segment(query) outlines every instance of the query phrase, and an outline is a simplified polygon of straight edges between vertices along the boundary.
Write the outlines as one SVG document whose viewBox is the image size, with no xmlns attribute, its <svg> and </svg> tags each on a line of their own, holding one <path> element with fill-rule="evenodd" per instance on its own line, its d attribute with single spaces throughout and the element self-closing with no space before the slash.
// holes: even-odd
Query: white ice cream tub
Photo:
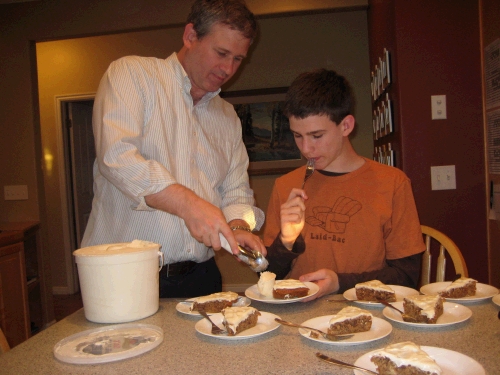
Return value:
<svg viewBox="0 0 500 375">
<path fill-rule="evenodd" d="M 160 245 L 152 242 L 136 240 L 128 243 L 121 243 L 92 246 L 79 249 L 73 252 L 77 264 L 85 317 L 92 322 L 101 323 L 119 323 L 128 322 L 144 318 L 154 314 L 159 309 L 159 271 L 163 262 L 163 256 L 160 250 Z"/>
</svg>

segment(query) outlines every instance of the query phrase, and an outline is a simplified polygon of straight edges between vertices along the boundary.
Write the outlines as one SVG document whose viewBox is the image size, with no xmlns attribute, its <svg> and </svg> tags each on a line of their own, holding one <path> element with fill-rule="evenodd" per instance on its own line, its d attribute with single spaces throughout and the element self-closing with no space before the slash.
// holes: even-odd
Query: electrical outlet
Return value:
<svg viewBox="0 0 500 375">
<path fill-rule="evenodd" d="M 432 190 L 445 190 L 456 189 L 455 165 L 450 165 L 446 166 L 437 166 L 431 167 L 431 180 Z"/>
<path fill-rule="evenodd" d="M 4 199 L 7 200 L 27 200 L 28 198 L 28 189 L 27 185 L 12 185 L 8 186 L 4 186 Z"/>
<path fill-rule="evenodd" d="M 432 96 L 431 97 L 431 103 L 432 119 L 447 119 L 446 102 L 446 95 L 434 95 Z"/>
</svg>

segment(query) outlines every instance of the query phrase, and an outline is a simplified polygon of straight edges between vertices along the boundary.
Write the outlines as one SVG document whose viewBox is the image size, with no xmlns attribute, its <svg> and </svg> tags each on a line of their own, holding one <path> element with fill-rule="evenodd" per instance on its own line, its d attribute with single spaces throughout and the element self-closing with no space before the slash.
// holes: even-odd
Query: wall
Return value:
<svg viewBox="0 0 500 375">
<path fill-rule="evenodd" d="M 372 64 L 376 55 L 386 43 L 392 54 L 394 71 L 394 84 L 391 88 L 395 106 L 395 119 L 398 133 L 394 141 L 399 142 L 401 166 L 411 180 L 421 223 L 438 229 L 450 236 L 458 245 L 465 257 L 471 276 L 484 283 L 489 283 L 487 248 L 486 209 L 487 205 L 486 196 L 481 74 L 479 3 L 475 1 L 432 1 L 404 2 L 392 0 L 375 0 L 370 2 L 369 21 L 369 33 L 371 37 L 370 53 Z M 456 190 L 431 191 L 430 166 L 456 165 Z M 447 95 L 447 120 L 431 120 L 431 95 Z"/>
<path fill-rule="evenodd" d="M 97 0 L 53 0 L 0 5 L 0 47 L 2 51 L 0 62 L 0 94 L 2 98 L 0 105 L 0 130 L 2 134 L 0 141 L 0 157 L 7 162 L 0 164 L 0 186 L 26 184 L 29 190 L 29 199 L 25 201 L 5 201 L 0 198 L 0 221 L 40 220 L 42 224 L 42 235 L 45 255 L 44 262 L 45 274 L 50 277 L 51 272 L 49 263 L 53 233 L 57 236 L 60 230 L 59 223 L 48 220 L 58 210 L 47 206 L 45 177 L 46 173 L 44 162 L 39 117 L 35 42 L 75 38 L 142 30 L 154 30 L 182 25 L 192 2 L 182 0 L 137 2 L 132 0 L 111 0 L 104 2 Z M 290 0 L 284 1 L 248 0 L 249 7 L 260 17 L 289 12 L 304 12 L 309 13 L 323 10 L 332 11 L 351 9 L 365 9 L 367 0 Z M 52 306 L 50 290 L 46 290 L 47 306 Z M 367 63 L 361 53 L 358 61 Z M 49 321 L 54 312 L 48 311 Z M 62 269 L 56 268 L 52 273 L 58 273 Z"/>
</svg>

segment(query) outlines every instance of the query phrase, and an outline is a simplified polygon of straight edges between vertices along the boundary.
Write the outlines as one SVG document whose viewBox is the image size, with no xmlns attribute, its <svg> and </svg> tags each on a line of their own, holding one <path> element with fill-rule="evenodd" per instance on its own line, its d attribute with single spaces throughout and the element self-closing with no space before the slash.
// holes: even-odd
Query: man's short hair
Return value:
<svg viewBox="0 0 500 375">
<path fill-rule="evenodd" d="M 286 95 L 284 109 L 284 114 L 288 117 L 295 117 L 301 119 L 316 115 L 326 115 L 332 121 L 338 125 L 346 115 L 353 114 L 355 102 L 351 87 L 349 83 L 343 76 L 339 75 L 334 71 L 325 69 L 320 69 L 300 74 L 291 84 Z"/>
<path fill-rule="evenodd" d="M 244 36 L 252 41 L 255 39 L 257 32 L 257 23 L 253 14 L 247 7 L 244 0 L 196 0 L 192 6 L 191 11 L 187 19 L 187 23 L 193 23 L 193 27 L 197 34 L 197 37 L 200 39 L 207 35 L 211 30 L 212 26 L 217 23 L 229 26 L 231 29 L 240 31 Z"/>
</svg>

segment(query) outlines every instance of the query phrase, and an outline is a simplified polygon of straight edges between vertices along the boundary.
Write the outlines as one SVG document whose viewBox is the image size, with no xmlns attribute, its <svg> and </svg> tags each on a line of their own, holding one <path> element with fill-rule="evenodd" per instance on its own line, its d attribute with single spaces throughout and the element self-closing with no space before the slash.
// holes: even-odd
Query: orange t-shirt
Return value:
<svg viewBox="0 0 500 375">
<path fill-rule="evenodd" d="M 288 277 L 297 279 L 302 275 L 325 267 L 339 273 L 360 273 L 384 268 L 386 259 L 398 259 L 410 256 L 424 251 L 425 247 L 410 182 L 407 176 L 399 169 L 387 166 L 365 158 L 365 162 L 359 169 L 341 176 L 327 176 L 318 172 L 313 174 L 304 187 L 309 198 L 306 202 L 306 222 L 302 232 L 305 242 L 305 252 L 296 259 Z M 264 235 L 264 244 L 269 247 L 280 233 L 280 207 L 288 198 L 290 192 L 293 187 L 301 187 L 306 167 L 301 167 L 277 179 L 272 194 L 268 207 Z"/>
</svg>

